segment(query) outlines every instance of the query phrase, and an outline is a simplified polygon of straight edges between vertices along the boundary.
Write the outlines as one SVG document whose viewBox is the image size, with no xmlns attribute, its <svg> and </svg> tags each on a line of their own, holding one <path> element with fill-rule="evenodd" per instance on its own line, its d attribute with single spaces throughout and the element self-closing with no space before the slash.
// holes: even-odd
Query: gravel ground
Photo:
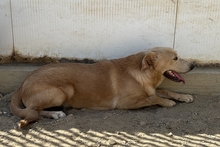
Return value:
<svg viewBox="0 0 220 147">
<path fill-rule="evenodd" d="M 41 117 L 37 122 L 30 125 L 24 129 L 18 130 L 15 129 L 16 122 L 20 119 L 11 115 L 9 108 L 11 94 L 10 94 L 0 98 L 0 146 L 15 147 L 48 146 L 77 147 L 81 146 L 102 147 L 107 146 L 122 147 L 167 146 L 176 146 L 195 147 L 199 146 L 203 147 L 220 146 L 220 96 L 195 95 L 195 101 L 189 104 L 177 102 L 176 106 L 169 108 L 165 108 L 158 106 L 153 106 L 135 110 L 121 110 L 99 111 L 84 109 L 77 110 L 75 109 L 68 109 L 64 110 L 67 115 L 67 117 L 56 120 Z"/>
</svg>

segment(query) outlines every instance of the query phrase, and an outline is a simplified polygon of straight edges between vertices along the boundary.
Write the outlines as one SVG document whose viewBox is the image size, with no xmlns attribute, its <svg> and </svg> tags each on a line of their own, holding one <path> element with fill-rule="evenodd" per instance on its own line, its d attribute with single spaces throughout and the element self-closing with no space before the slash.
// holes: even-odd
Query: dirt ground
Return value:
<svg viewBox="0 0 220 147">
<path fill-rule="evenodd" d="M 84 109 L 78 110 L 74 109 L 64 110 L 67 115 L 67 117 L 58 120 L 54 120 L 46 118 L 40 118 L 39 121 L 30 125 L 24 129 L 20 130 L 13 129 L 19 120 L 19 118 L 12 116 L 9 109 L 9 105 L 11 94 L 10 94 L 0 98 L 0 146 L 14 147 L 25 146 L 31 147 L 32 146 L 60 146 L 64 147 L 71 146 L 86 146 L 96 147 L 112 146 L 116 147 L 120 146 L 125 147 L 130 146 L 134 147 L 155 146 L 179 146 L 190 147 L 205 146 L 209 147 L 214 146 L 220 146 L 220 96 L 196 95 L 194 102 L 189 104 L 177 102 L 176 106 L 169 108 L 165 108 L 157 106 L 148 107 L 136 110 L 121 110 L 99 111 Z"/>
</svg>

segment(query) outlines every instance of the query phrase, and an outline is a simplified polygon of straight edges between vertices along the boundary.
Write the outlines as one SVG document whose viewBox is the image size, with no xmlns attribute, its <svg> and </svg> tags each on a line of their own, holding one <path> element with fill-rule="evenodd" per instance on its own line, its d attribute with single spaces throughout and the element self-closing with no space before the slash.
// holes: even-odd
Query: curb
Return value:
<svg viewBox="0 0 220 147">
<path fill-rule="evenodd" d="M 176 83 L 167 79 L 165 79 L 161 85 L 158 87 L 161 89 L 165 89 L 182 93 L 196 94 L 207 95 L 220 95 L 220 68 L 216 67 L 197 67 L 192 71 L 186 74 L 181 75 L 185 78 L 186 84 L 178 83 Z M 0 81 L 0 92 L 4 95 L 13 92 L 22 82 L 28 74 L 29 73 L 34 70 L 41 66 L 40 65 L 20 64 L 14 65 L 16 64 L 7 64 L 5 65 L 0 65 L 0 74 L 1 72 Z"/>
</svg>

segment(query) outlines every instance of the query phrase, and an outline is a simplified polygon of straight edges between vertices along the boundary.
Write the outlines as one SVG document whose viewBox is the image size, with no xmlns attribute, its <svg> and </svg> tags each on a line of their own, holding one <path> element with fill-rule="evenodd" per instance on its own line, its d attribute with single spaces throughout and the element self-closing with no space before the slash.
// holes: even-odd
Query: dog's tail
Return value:
<svg viewBox="0 0 220 147">
<path fill-rule="evenodd" d="M 10 109 L 12 114 L 16 116 L 18 116 L 22 118 L 23 119 L 18 122 L 18 128 L 21 128 L 27 125 L 32 122 L 36 121 L 39 117 L 39 115 L 38 111 L 35 110 L 31 108 L 27 108 L 23 109 L 21 107 L 21 97 L 19 93 L 20 92 L 20 88 L 18 88 L 13 94 L 11 98 Z"/>
</svg>

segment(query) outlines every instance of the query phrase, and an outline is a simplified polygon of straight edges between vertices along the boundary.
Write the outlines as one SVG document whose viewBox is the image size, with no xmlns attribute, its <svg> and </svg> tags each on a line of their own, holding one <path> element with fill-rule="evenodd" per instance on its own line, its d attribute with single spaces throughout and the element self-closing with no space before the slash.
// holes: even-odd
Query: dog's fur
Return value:
<svg viewBox="0 0 220 147">
<path fill-rule="evenodd" d="M 62 111 L 46 111 L 43 109 L 62 105 L 66 107 L 79 108 L 87 108 L 99 110 L 116 109 L 134 109 L 158 104 L 162 106 L 169 107 L 174 106 L 176 102 L 163 98 L 172 98 L 176 100 L 187 102 L 192 102 L 193 98 L 191 95 L 179 94 L 165 90 L 156 90 L 156 87 L 161 84 L 164 78 L 164 73 L 169 70 L 181 73 L 185 73 L 193 69 L 194 65 L 180 58 L 173 49 L 158 47 L 123 58 L 112 60 L 99 62 L 92 64 L 66 63 L 48 64 L 50 65 L 43 66 L 28 75 L 21 86 L 14 92 L 12 97 L 10 107 L 12 114 L 24 118 L 18 124 L 19 127 L 23 127 L 37 120 L 40 114 L 41 115 L 55 119 L 66 116 Z M 23 104 L 27 108 L 21 109 L 20 105 Z M 183 79 L 177 82 L 184 81 Z"/>
</svg>

